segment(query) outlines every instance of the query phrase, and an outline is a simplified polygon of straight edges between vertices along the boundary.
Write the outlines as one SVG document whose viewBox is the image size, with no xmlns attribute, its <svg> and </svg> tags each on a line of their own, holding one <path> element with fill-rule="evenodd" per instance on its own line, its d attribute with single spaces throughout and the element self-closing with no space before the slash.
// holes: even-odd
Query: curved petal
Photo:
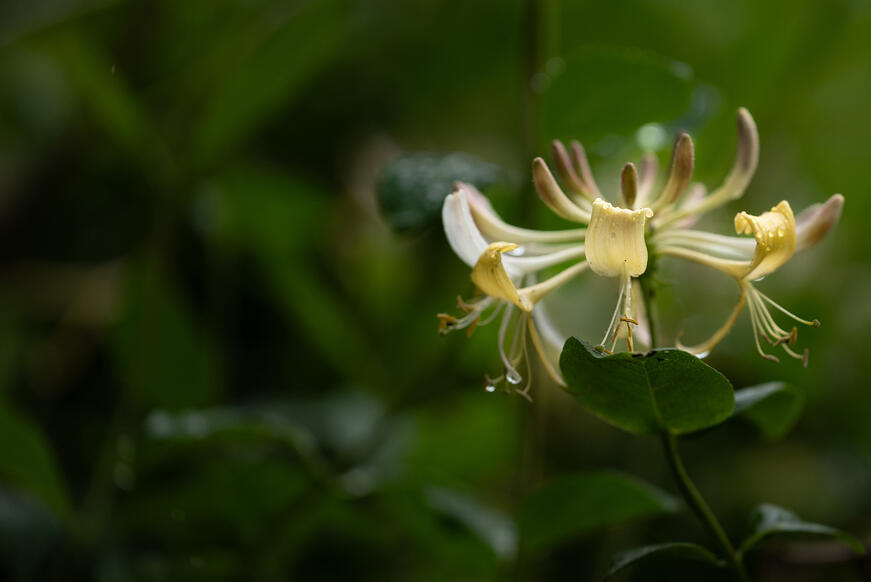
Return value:
<svg viewBox="0 0 871 582">
<path fill-rule="evenodd" d="M 443 224 L 448 242 L 458 257 L 470 267 L 474 267 L 483 253 L 488 249 L 489 243 L 477 226 L 469 204 L 468 193 L 465 189 L 459 189 L 446 198 L 442 209 Z M 585 256 L 585 248 L 583 243 L 540 255 L 519 257 L 505 256 L 501 259 L 511 280 L 516 280 L 523 274 L 553 266 L 563 262 Z"/>
<path fill-rule="evenodd" d="M 539 157 L 533 160 L 533 178 L 535 187 L 543 202 L 556 214 L 568 220 L 586 224 L 590 219 L 590 213 L 579 206 L 565 195 L 557 183 L 543 159 Z"/>
<path fill-rule="evenodd" d="M 576 229 L 553 231 L 542 231 L 517 227 L 506 223 L 495 211 L 487 198 L 473 186 L 459 182 L 455 186 L 457 190 L 461 190 L 466 194 L 472 214 L 476 223 L 483 234 L 492 240 L 510 240 L 517 243 L 526 243 L 530 242 L 545 243 L 563 242 L 583 240 L 587 229 Z"/>
<path fill-rule="evenodd" d="M 661 245 L 656 247 L 657 253 L 679 257 L 717 269 L 733 277 L 738 281 L 759 279 L 776 270 L 793 256 L 796 246 L 796 233 L 795 220 L 788 202 L 782 201 L 769 211 L 755 217 L 743 211 L 735 216 L 735 232 L 754 235 L 755 243 L 751 258 L 747 258 L 748 244 L 742 241 L 754 242 L 750 240 L 687 230 L 666 231 L 655 240 Z"/>
<path fill-rule="evenodd" d="M 825 203 L 812 205 L 795 217 L 796 227 L 796 252 L 804 251 L 820 242 L 839 220 L 843 208 L 844 198 L 841 194 L 834 194 Z"/>
<path fill-rule="evenodd" d="M 457 256 L 470 267 L 474 267 L 480 256 L 487 249 L 488 244 L 476 225 L 472 215 L 466 195 L 463 190 L 457 190 L 445 198 L 442 210 L 443 225 L 448 242 Z"/>
<path fill-rule="evenodd" d="M 722 185 L 691 208 L 685 208 L 671 213 L 662 222 L 661 227 L 682 219 L 692 214 L 700 215 L 714 208 L 741 197 L 752 179 L 758 164 L 759 150 L 759 138 L 755 122 L 746 108 L 739 108 L 737 118 L 738 138 L 737 143 L 735 161 L 729 174 Z"/>
<path fill-rule="evenodd" d="M 735 228 L 737 233 L 753 234 L 756 240 L 756 246 L 752 262 L 752 266 L 742 279 L 755 280 L 775 271 L 792 257 L 796 248 L 796 225 L 793 213 L 788 202 L 784 200 L 770 210 L 758 216 L 754 216 L 742 211 L 735 218 Z"/>
<path fill-rule="evenodd" d="M 535 304 L 528 297 L 520 294 L 506 271 L 501 258 L 502 253 L 516 249 L 518 244 L 503 242 L 494 242 L 483 252 L 472 270 L 471 279 L 483 292 L 489 296 L 512 302 L 526 312 L 530 312 Z"/>
</svg>

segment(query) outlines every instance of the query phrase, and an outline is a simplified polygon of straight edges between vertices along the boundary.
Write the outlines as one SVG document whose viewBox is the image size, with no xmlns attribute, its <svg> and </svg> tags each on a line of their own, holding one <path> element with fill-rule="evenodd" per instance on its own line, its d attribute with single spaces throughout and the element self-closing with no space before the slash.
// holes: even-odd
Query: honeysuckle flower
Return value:
<svg viewBox="0 0 871 582">
<path fill-rule="evenodd" d="M 695 146 L 687 133 L 678 134 L 667 175 L 659 192 L 655 192 L 657 161 L 650 153 L 641 160 L 638 171 L 632 163 L 625 164 L 615 205 L 605 200 L 594 179 L 582 145 L 573 141 L 568 149 L 559 141 L 553 143 L 554 164 L 565 191 L 540 157 L 531 164 L 535 187 L 543 202 L 560 217 L 587 227 L 551 232 L 514 227 L 504 222 L 482 194 L 469 185 L 459 184 L 443 205 L 443 221 L 448 241 L 457 255 L 472 268 L 471 279 L 483 295 L 469 301 L 457 301 L 466 315 L 460 318 L 440 313 L 443 331 L 466 328 L 471 332 L 476 325 L 486 323 L 502 313 L 498 347 L 506 372 L 499 378 L 518 385 L 522 380 L 517 368 L 522 360 L 528 362 L 527 337 L 552 377 L 562 385 L 555 354 L 559 353 L 562 336 L 550 323 L 539 302 L 547 294 L 585 270 L 618 281 L 617 304 L 599 348 L 612 353 L 622 338 L 630 352 L 635 348 L 633 337 L 650 344 L 638 279 L 648 268 L 649 255 L 678 257 L 716 269 L 735 279 L 739 290 L 739 300 L 723 326 L 708 339 L 692 347 L 676 342 L 681 348 L 703 357 L 731 330 L 744 306 L 748 305 L 757 350 L 764 358 L 779 361 L 763 350 L 760 338 L 807 364 L 807 350 L 801 355 L 793 349 L 797 336 L 796 326 L 787 331 L 773 319 L 771 307 L 800 324 L 817 327 L 820 322 L 797 317 L 757 289 L 753 283 L 777 270 L 796 254 L 817 244 L 837 222 L 844 202 L 839 193 L 795 216 L 785 199 L 759 216 L 739 211 L 733 223 L 738 236 L 728 236 L 691 229 L 702 214 L 742 197 L 758 164 L 759 142 L 755 123 L 747 110 L 739 108 L 737 150 L 734 165 L 721 186 L 709 193 L 702 184 L 691 184 Z M 561 266 L 562 270 L 538 283 L 543 270 Z M 494 389 L 494 382 L 488 379 L 488 391 Z M 514 329 L 508 349 L 509 327 Z M 528 396 L 529 383 L 520 393 Z"/>
<path fill-rule="evenodd" d="M 488 390 L 495 390 L 495 384 L 503 380 L 512 385 L 519 385 L 524 380 L 518 369 L 521 363 L 529 363 L 527 336 L 550 376 L 559 384 L 564 384 L 553 354 L 558 354 L 562 341 L 540 309 L 533 315 L 536 305 L 548 293 L 588 268 L 584 260 L 585 248 L 582 243 L 586 230 L 538 231 L 510 226 L 501 219 L 483 195 L 470 185 L 457 182 L 454 192 L 447 197 L 443 206 L 443 222 L 448 241 L 454 251 L 472 270 L 471 279 L 485 295 L 466 301 L 458 297 L 458 306 L 466 315 L 459 317 L 439 313 L 442 333 L 465 328 L 469 334 L 479 325 L 487 324 L 501 314 L 498 347 L 505 373 L 494 379 L 487 379 Z M 568 262 L 572 264 L 553 276 L 538 283 L 538 274 L 544 270 Z M 514 390 L 527 397 L 531 384 L 527 382 L 524 388 Z M 514 242 L 504 242 L 500 238 L 512 238 Z"/>
</svg>

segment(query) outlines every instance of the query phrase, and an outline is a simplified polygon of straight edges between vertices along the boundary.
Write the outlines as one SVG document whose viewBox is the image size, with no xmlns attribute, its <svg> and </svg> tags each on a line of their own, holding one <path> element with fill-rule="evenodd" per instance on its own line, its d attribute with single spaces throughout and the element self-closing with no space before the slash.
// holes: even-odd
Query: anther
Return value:
<svg viewBox="0 0 871 582">
<path fill-rule="evenodd" d="M 451 329 L 456 324 L 457 320 L 455 317 L 448 314 L 443 313 L 439 313 L 436 317 L 440 319 L 439 326 L 439 331 L 442 335 L 448 333 Z"/>
<path fill-rule="evenodd" d="M 471 323 L 468 327 L 466 331 L 466 337 L 469 338 L 473 333 L 480 321 L 480 316 L 477 316 Z"/>
<path fill-rule="evenodd" d="M 457 295 L 457 305 L 459 309 L 466 313 L 472 312 L 475 308 L 474 306 L 464 301 L 461 296 Z"/>
</svg>

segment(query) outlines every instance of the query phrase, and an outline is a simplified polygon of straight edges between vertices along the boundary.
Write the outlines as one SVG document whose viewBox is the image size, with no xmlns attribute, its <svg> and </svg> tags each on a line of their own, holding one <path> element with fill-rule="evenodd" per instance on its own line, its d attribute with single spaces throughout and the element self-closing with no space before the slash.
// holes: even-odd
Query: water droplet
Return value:
<svg viewBox="0 0 871 582">
<path fill-rule="evenodd" d="M 525 254 L 526 250 L 524 246 L 520 245 L 517 248 L 507 252 L 506 254 L 513 256 L 522 256 Z"/>
<path fill-rule="evenodd" d="M 509 370 L 506 374 L 506 379 L 511 385 L 516 385 L 522 382 L 522 376 L 515 370 Z"/>
<path fill-rule="evenodd" d="M 496 386 L 492 384 L 489 384 L 485 386 L 485 391 L 489 393 L 491 393 L 495 392 L 496 388 Z"/>
</svg>

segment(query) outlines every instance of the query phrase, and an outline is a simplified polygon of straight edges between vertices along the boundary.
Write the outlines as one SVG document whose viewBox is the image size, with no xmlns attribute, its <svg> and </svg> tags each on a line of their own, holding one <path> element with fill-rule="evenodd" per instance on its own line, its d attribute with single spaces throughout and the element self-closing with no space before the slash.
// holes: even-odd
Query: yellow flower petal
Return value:
<svg viewBox="0 0 871 582">
<path fill-rule="evenodd" d="M 528 298 L 519 294 L 515 285 L 505 270 L 501 257 L 502 253 L 518 248 L 518 244 L 505 242 L 495 242 L 490 244 L 480 257 L 472 270 L 471 277 L 472 281 L 487 295 L 514 303 L 524 311 L 530 312 L 534 305 Z"/>
<path fill-rule="evenodd" d="M 593 204 L 592 214 L 586 237 L 586 256 L 592 270 L 602 277 L 618 277 L 627 272 L 630 277 L 637 277 L 644 273 L 647 267 L 648 253 L 645 238 L 645 224 L 647 219 L 653 216 L 653 211 L 648 208 L 633 210 L 618 208 L 601 199 L 597 199 Z"/>
<path fill-rule="evenodd" d="M 738 234 L 753 234 L 756 240 L 756 246 L 751 264 L 747 271 L 739 278 L 747 280 L 754 280 L 763 277 L 779 268 L 793 256 L 796 246 L 796 228 L 794 216 L 789 203 L 784 200 L 770 210 L 758 216 L 754 216 L 744 212 L 738 213 L 735 218 L 735 229 Z"/>
</svg>

